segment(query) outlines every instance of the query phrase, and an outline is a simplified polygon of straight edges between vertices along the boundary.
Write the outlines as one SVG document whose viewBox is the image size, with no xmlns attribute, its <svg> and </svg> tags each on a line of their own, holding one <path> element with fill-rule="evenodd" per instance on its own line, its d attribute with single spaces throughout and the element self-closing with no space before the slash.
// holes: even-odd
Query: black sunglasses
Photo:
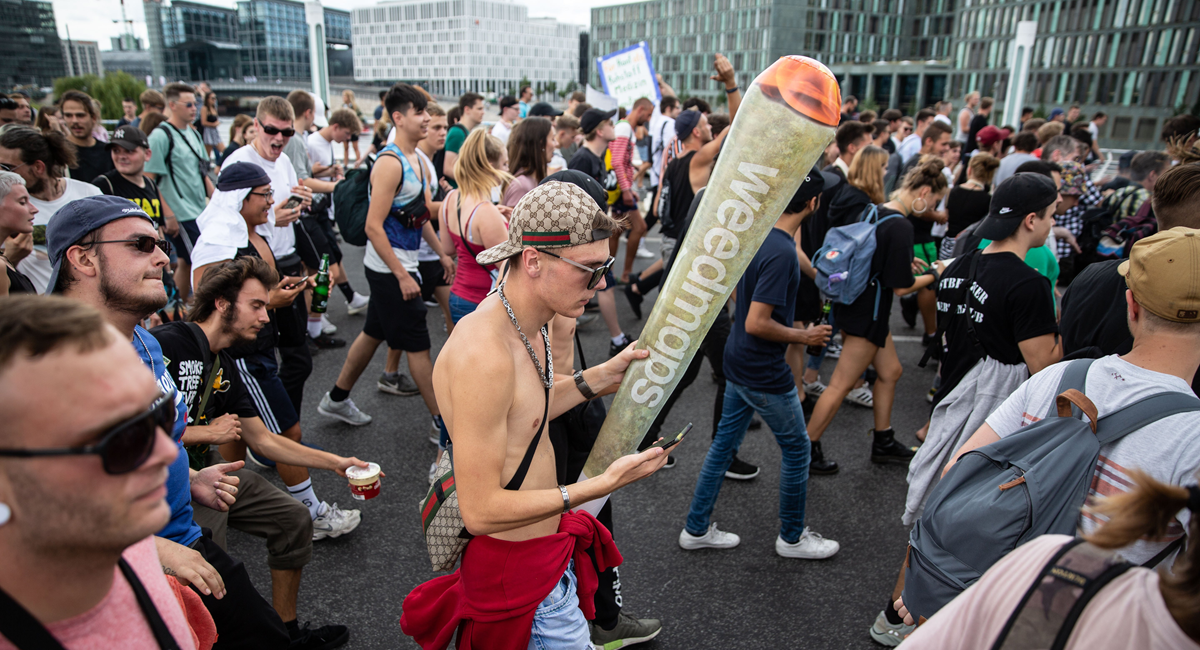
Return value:
<svg viewBox="0 0 1200 650">
<path fill-rule="evenodd" d="M 295 135 L 295 130 L 290 127 L 282 129 L 268 125 L 261 125 L 262 132 L 272 136 L 279 134 L 289 138 Z"/>
<path fill-rule="evenodd" d="M 157 429 L 162 428 L 165 433 L 172 436 L 177 415 L 175 401 L 176 391 L 172 390 L 156 399 L 147 410 L 111 427 L 101 435 L 97 444 L 78 447 L 43 449 L 0 449 L 0 456 L 27 458 L 49 456 L 100 455 L 104 472 L 111 475 L 119 475 L 133 471 L 142 466 L 151 455 L 154 445 Z"/>
<path fill-rule="evenodd" d="M 143 235 L 132 238 L 123 240 L 109 240 L 93 242 L 95 244 L 126 243 L 131 245 L 143 254 L 151 254 L 156 247 L 169 257 L 171 250 L 171 245 L 170 241 L 147 235 Z"/>
<path fill-rule="evenodd" d="M 595 288 L 603 277 L 605 276 L 614 264 L 615 260 L 612 256 L 608 257 L 607 261 L 600 267 L 593 269 L 577 262 L 543 249 L 535 249 L 541 252 L 568 263 L 591 274 L 586 288 L 590 290 Z"/>
</svg>

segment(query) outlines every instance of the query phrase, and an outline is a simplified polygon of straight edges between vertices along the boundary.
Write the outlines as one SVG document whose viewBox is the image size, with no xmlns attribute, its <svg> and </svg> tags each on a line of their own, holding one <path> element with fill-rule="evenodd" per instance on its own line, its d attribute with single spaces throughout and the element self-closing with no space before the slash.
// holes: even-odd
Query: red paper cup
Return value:
<svg viewBox="0 0 1200 650">
<path fill-rule="evenodd" d="M 379 464 L 369 463 L 367 468 L 355 466 L 350 467 L 346 471 L 352 493 L 352 498 L 359 500 L 369 500 L 379 495 L 381 486 L 380 476 L 381 470 Z"/>
</svg>

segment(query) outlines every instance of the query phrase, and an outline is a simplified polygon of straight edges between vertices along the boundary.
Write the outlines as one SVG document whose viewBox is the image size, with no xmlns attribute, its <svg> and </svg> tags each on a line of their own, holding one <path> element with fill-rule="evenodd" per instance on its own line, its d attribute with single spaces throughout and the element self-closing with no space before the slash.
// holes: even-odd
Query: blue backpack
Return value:
<svg viewBox="0 0 1200 650">
<path fill-rule="evenodd" d="M 892 214 L 879 219 L 877 206 L 871 205 L 864 212 L 858 222 L 833 228 L 826 234 L 823 246 L 816 253 L 813 263 L 817 275 L 816 282 L 819 290 L 834 303 L 849 305 L 860 297 L 874 277 L 871 272 L 872 260 L 877 245 L 876 230 L 879 224 L 898 215 Z"/>
<path fill-rule="evenodd" d="M 1043 534 L 1074 535 L 1101 447 L 1169 415 L 1200 410 L 1200 401 L 1193 395 L 1173 391 L 1152 395 L 1098 419 L 1095 406 L 1083 393 L 1092 359 L 1070 361 L 1057 388 L 1058 395 L 1044 418 L 999 441 L 963 454 L 932 491 L 923 514 L 911 532 L 903 596 L 904 605 L 916 618 L 928 618 L 980 578 L 983 573 L 1017 547 Z M 1146 565 L 1155 566 L 1175 550 L 1170 546 Z"/>
</svg>

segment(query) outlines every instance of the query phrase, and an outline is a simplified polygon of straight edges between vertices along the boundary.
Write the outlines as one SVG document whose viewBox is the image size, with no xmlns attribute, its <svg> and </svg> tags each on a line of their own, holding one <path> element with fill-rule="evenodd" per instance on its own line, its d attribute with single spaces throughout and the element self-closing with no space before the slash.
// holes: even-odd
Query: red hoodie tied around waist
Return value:
<svg viewBox="0 0 1200 650">
<path fill-rule="evenodd" d="M 520 542 L 503 541 L 487 536 L 475 537 L 466 547 L 459 571 L 419 584 L 404 600 L 400 623 L 402 631 L 426 650 L 441 650 L 448 647 L 458 629 L 458 650 L 524 650 L 528 645 L 536 608 L 554 588 L 574 558 L 580 608 L 590 621 L 595 615 L 593 598 L 598 586 L 598 572 L 620 565 L 623 559 L 607 529 L 586 511 L 562 514 L 557 534 Z M 594 550 L 595 565 L 587 552 L 589 548 Z"/>
</svg>

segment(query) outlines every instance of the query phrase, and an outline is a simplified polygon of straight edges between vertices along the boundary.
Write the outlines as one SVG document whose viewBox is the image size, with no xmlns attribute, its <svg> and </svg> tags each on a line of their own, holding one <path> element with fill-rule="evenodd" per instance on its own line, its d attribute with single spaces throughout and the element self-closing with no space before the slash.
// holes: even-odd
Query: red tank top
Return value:
<svg viewBox="0 0 1200 650">
<path fill-rule="evenodd" d="M 470 231 L 472 219 L 481 204 L 477 204 L 469 215 L 466 224 L 462 222 L 459 206 L 460 194 L 455 190 L 454 204 L 458 213 L 458 232 L 448 229 L 452 241 L 455 247 L 458 262 L 454 281 L 451 289 L 452 293 L 467 301 L 478 304 L 486 297 L 493 283 L 491 272 L 496 265 L 481 266 L 474 258 L 486 248 L 466 240 L 463 235 Z M 442 208 L 447 209 L 451 202 L 448 196 Z"/>
</svg>

